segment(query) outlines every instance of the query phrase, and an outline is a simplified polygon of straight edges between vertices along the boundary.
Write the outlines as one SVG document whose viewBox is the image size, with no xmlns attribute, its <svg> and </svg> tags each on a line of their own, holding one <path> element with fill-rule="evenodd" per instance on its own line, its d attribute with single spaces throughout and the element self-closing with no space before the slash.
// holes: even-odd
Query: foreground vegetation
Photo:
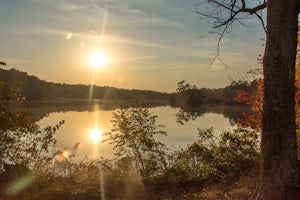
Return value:
<svg viewBox="0 0 300 200">
<path fill-rule="evenodd" d="M 153 157 L 153 159 L 147 157 L 140 160 L 146 163 L 144 167 L 148 170 L 146 175 L 145 169 L 135 163 L 141 161 L 134 157 L 127 156 L 113 160 L 108 160 L 101 158 L 91 161 L 84 161 L 80 163 L 75 163 L 68 159 L 61 161 L 56 160 L 54 165 L 47 168 L 42 168 L 30 172 L 34 177 L 28 185 L 29 186 L 20 189 L 19 182 L 28 179 L 26 176 L 14 177 L 16 182 L 8 183 L 4 192 L 6 196 L 14 197 L 20 199 L 135 199 L 157 199 L 160 195 L 164 199 L 191 199 L 191 195 L 195 200 L 208 193 L 201 193 L 202 189 L 213 188 L 210 195 L 225 198 L 225 195 L 230 196 L 231 189 L 235 189 L 240 177 L 242 180 L 251 178 L 251 183 L 247 182 L 252 189 L 246 192 L 242 192 L 242 197 L 250 197 L 253 193 L 256 185 L 255 181 L 257 177 L 259 155 L 257 151 L 257 137 L 253 132 L 245 130 L 237 130 L 233 133 L 227 132 L 223 133 L 219 141 L 214 141 L 212 128 L 207 130 L 199 130 L 199 139 L 190 145 L 177 151 L 164 154 L 164 166 L 160 161 Z M 20 173 L 17 168 L 13 168 L 10 172 Z"/>
<path fill-rule="evenodd" d="M 80 144 L 75 144 L 72 148 L 61 150 L 46 149 L 42 154 L 30 154 L 31 161 L 23 162 L 27 159 L 3 159 L 4 167 L 1 177 L 1 195 L 6 198 L 17 199 L 159 199 L 198 199 L 207 195 L 206 199 L 226 198 L 230 196 L 250 197 L 255 189 L 259 162 L 258 136 L 253 130 L 243 128 L 224 132 L 219 136 L 212 129 L 198 130 L 198 140 L 184 148 L 173 151 L 166 148 L 155 136 L 159 134 L 166 135 L 161 126 L 156 124 L 156 116 L 146 108 L 139 107 L 133 108 L 119 109 L 113 113 L 113 129 L 106 134 L 106 138 L 114 145 L 115 158 L 110 160 L 102 158 L 94 160 L 85 160 L 79 163 L 73 159 Z M 239 178 L 246 181 L 251 176 L 251 184 L 247 183 L 250 191 L 237 194 L 229 190 L 236 188 Z M 10 148 L 19 151 L 15 158 L 25 152 L 34 152 L 33 147 L 22 149 L 13 146 Z M 51 135 L 45 135 L 45 139 L 50 137 L 52 142 L 52 146 L 56 143 L 52 136 L 56 130 L 55 126 L 46 130 L 51 131 Z M 42 140 L 41 147 L 48 145 L 48 140 Z M 212 190 L 211 194 L 205 190 Z"/>
</svg>

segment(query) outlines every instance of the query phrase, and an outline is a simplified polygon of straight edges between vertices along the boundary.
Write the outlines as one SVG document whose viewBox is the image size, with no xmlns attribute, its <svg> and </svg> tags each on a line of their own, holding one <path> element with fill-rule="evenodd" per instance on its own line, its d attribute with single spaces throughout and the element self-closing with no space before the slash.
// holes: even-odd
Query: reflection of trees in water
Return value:
<svg viewBox="0 0 300 200">
<path fill-rule="evenodd" d="M 19 110 L 29 110 L 36 116 L 40 118 L 44 117 L 51 113 L 58 112 L 65 112 L 70 111 L 83 112 L 85 111 L 92 112 L 96 110 L 110 111 L 118 109 L 118 108 L 131 107 L 133 108 L 142 105 L 134 100 L 94 100 L 90 102 L 83 100 L 59 100 L 61 101 L 38 102 L 26 102 L 20 105 L 14 107 Z M 222 114 L 226 118 L 228 118 L 231 125 L 235 125 L 237 121 L 243 117 L 242 111 L 249 111 L 249 108 L 246 106 L 237 105 L 215 104 L 202 104 L 199 106 L 172 106 L 174 108 L 180 108 L 176 114 L 176 119 L 179 124 L 184 124 L 192 120 L 193 121 L 200 117 L 206 113 L 213 113 Z M 157 101 L 151 101 L 147 103 L 143 104 L 143 107 L 147 107 L 170 106 L 169 101 L 163 101 L 159 100 Z"/>
<path fill-rule="evenodd" d="M 183 125 L 191 120 L 193 121 L 197 119 L 197 117 L 202 116 L 205 112 L 204 113 L 202 109 L 201 111 L 201 106 L 200 108 L 184 107 L 185 108 L 180 108 L 176 114 L 175 114 L 177 122 Z"/>
<path fill-rule="evenodd" d="M 183 125 L 184 124 L 190 121 L 194 121 L 195 120 L 199 117 L 206 113 L 214 113 L 221 114 L 226 118 L 228 118 L 230 124 L 233 126 L 243 117 L 242 112 L 242 111 L 249 110 L 249 107 L 245 106 L 238 105 L 238 106 L 234 105 L 218 104 L 202 104 L 201 106 L 195 107 L 184 106 L 186 107 L 180 107 L 179 111 L 175 114 L 177 122 Z"/>
<path fill-rule="evenodd" d="M 45 102 L 41 101 L 31 102 L 23 102 L 22 104 L 18 104 L 14 105 L 14 109 L 19 110 L 28 110 L 34 115 L 41 118 L 46 116 L 51 113 L 58 112 L 64 112 L 71 111 L 82 112 L 86 111 L 91 112 L 99 110 L 108 111 L 115 110 L 119 108 L 130 107 L 134 108 L 140 106 L 142 101 L 144 107 L 148 107 L 167 106 L 169 105 L 169 101 L 158 100 L 156 101 L 147 101 L 143 102 L 144 101 L 130 100 L 94 100 L 90 102 L 86 100 L 60 100 L 56 101 L 49 101 Z"/>
</svg>

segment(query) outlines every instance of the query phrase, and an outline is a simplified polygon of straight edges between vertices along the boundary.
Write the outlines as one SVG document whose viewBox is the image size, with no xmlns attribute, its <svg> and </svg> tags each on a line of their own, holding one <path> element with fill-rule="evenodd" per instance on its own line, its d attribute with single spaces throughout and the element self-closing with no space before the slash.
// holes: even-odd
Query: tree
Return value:
<svg viewBox="0 0 300 200">
<path fill-rule="evenodd" d="M 178 93 L 182 93 L 186 91 L 187 90 L 191 89 L 191 88 L 190 84 L 185 82 L 185 80 L 183 80 L 179 82 L 178 81 L 176 90 Z"/>
<path fill-rule="evenodd" d="M 248 91 L 250 87 L 248 82 L 244 80 L 240 80 L 238 81 L 232 81 L 230 85 L 225 87 L 223 91 L 223 94 L 224 102 L 228 104 L 235 104 L 240 103 L 236 101 L 237 92 L 241 90 Z"/>
<path fill-rule="evenodd" d="M 54 127 L 47 127 L 43 130 L 41 130 L 36 122 L 40 119 L 32 116 L 29 112 L 16 111 L 12 109 L 9 103 L 23 99 L 19 92 L 18 86 L 9 86 L 2 82 L 0 82 L 0 152 L 0 166 L 4 163 L 9 163 L 15 165 L 22 165 L 34 167 L 38 165 L 42 165 L 42 163 L 50 161 L 53 157 L 53 152 L 51 152 L 57 140 L 53 136 L 58 129 L 65 121 L 61 122 Z"/>
<path fill-rule="evenodd" d="M 138 107 L 136 108 L 120 109 L 114 112 L 113 113 L 113 121 L 112 119 L 113 127 L 110 132 L 104 134 L 109 137 L 104 141 L 110 141 L 110 143 L 114 145 L 115 154 L 116 158 L 131 158 L 134 160 L 136 168 L 138 169 L 142 177 L 147 177 L 153 174 L 159 163 L 164 164 L 163 157 L 165 146 L 162 142 L 157 141 L 156 137 L 161 134 L 166 136 L 166 132 L 161 130 L 157 130 L 161 125 L 156 125 L 156 120 L 157 116 L 151 113 L 148 108 Z"/>
<path fill-rule="evenodd" d="M 22 165 L 36 167 L 37 164 L 40 165 L 45 161 L 52 159 L 54 152 L 49 152 L 54 146 L 57 140 L 52 136 L 65 121 L 60 122 L 54 127 L 47 127 L 41 131 L 37 122 L 39 118 L 26 111 L 14 111 L 9 103 L 20 101 L 24 99 L 20 92 L 20 86 L 16 83 L 9 84 L 3 81 L 0 81 L 0 166 L 6 163 L 17 165 Z M 6 62 L 0 62 L 1 65 L 6 65 Z"/>
<path fill-rule="evenodd" d="M 10 198 L 10 196 L 15 195 L 27 188 L 33 179 L 31 169 L 36 175 L 39 169 L 45 169 L 46 165 L 52 163 L 55 154 L 54 149 L 56 141 L 54 134 L 65 121 L 61 122 L 54 127 L 47 127 L 43 130 L 41 130 L 37 123 L 38 118 L 27 112 L 17 111 L 13 109 L 10 103 L 24 99 L 22 95 L 21 97 L 19 85 L 9 85 L 5 82 L 0 81 L 0 166 L 1 170 L 0 175 L 0 198 Z"/>
<path fill-rule="evenodd" d="M 196 85 L 191 86 L 189 83 L 185 82 L 185 80 L 183 80 L 177 83 L 177 86 L 176 91 L 178 92 L 170 96 L 171 101 L 182 101 L 183 106 L 200 105 L 202 102 L 203 104 L 203 99 L 205 98 L 205 94 L 203 90 L 199 89 L 198 89 Z"/>
<path fill-rule="evenodd" d="M 248 7 L 252 2 L 244 0 L 209 0 L 202 3 L 206 2 L 213 7 L 210 13 L 204 12 L 198 10 L 197 13 L 204 17 L 213 20 L 214 28 L 223 28 L 220 32 L 219 45 L 222 37 L 231 27 L 233 23 L 241 20 L 241 14 L 246 14 L 249 16 L 257 16 L 263 25 L 265 23 L 260 14 L 263 9 L 267 8 L 266 43 L 263 61 L 264 77 L 263 109 L 262 120 L 262 131 L 261 152 L 262 156 L 261 173 L 261 180 L 259 189 L 257 195 L 257 200 L 295 199 L 299 198 L 300 194 L 296 139 L 295 110 L 295 64 L 297 44 L 298 16 L 300 9 L 300 0 L 265 0 L 250 8 Z M 216 58 L 220 58 L 218 52 Z"/>
<path fill-rule="evenodd" d="M 244 103 L 250 106 L 251 106 L 251 113 L 250 113 L 243 111 L 243 115 L 244 117 L 238 121 L 238 125 L 249 127 L 257 131 L 261 131 L 262 121 L 262 116 L 263 96 L 263 78 L 258 78 L 260 79 L 256 79 L 250 83 L 250 91 L 242 90 L 237 91 L 236 100 L 239 102 Z"/>
</svg>

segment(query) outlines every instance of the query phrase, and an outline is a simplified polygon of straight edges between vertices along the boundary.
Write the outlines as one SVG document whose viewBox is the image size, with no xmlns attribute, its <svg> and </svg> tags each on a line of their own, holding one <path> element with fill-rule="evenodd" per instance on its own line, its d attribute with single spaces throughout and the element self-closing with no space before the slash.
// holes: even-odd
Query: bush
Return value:
<svg viewBox="0 0 300 200">
<path fill-rule="evenodd" d="M 156 125 L 156 120 L 157 116 L 151 113 L 148 108 L 137 107 L 137 108 L 120 109 L 114 112 L 113 113 L 113 127 L 111 131 L 104 134 L 104 135 L 109 137 L 105 141 L 110 141 L 110 143 L 114 145 L 114 154 L 117 159 L 124 158 L 131 158 L 136 168 L 139 172 L 142 177 L 148 177 L 158 172 L 160 168 L 163 168 L 164 162 L 165 145 L 159 141 L 155 137 L 158 135 L 166 135 L 166 132 L 158 129 L 162 125 Z"/>
<path fill-rule="evenodd" d="M 168 181 L 178 184 L 195 183 L 199 184 L 207 180 L 212 180 L 216 178 L 221 178 L 227 174 L 233 173 L 238 177 L 250 168 L 258 169 L 260 156 L 258 148 L 258 139 L 257 135 L 254 131 L 247 129 L 236 129 L 232 131 L 227 131 L 222 133 L 219 139 L 215 135 L 212 128 L 203 130 L 201 129 L 198 130 L 199 138 L 197 141 L 187 146 L 185 149 L 181 148 L 180 150 L 176 151 L 169 155 L 168 164 L 169 164 L 168 169 L 164 175 L 164 178 Z"/>
</svg>

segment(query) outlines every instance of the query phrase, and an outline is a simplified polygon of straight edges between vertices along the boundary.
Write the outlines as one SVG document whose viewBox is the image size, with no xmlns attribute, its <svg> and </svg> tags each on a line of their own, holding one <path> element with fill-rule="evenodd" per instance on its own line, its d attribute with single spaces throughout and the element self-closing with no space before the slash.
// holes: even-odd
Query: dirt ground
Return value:
<svg viewBox="0 0 300 200">
<path fill-rule="evenodd" d="M 196 200 L 200 199 L 207 200 L 242 200 L 253 199 L 257 190 L 259 177 L 255 174 L 242 175 L 239 179 L 234 178 L 226 177 L 218 183 L 206 183 L 205 185 L 191 186 L 184 186 L 173 188 L 171 187 L 167 189 L 152 191 L 147 195 L 147 199 L 160 200 Z"/>
</svg>

